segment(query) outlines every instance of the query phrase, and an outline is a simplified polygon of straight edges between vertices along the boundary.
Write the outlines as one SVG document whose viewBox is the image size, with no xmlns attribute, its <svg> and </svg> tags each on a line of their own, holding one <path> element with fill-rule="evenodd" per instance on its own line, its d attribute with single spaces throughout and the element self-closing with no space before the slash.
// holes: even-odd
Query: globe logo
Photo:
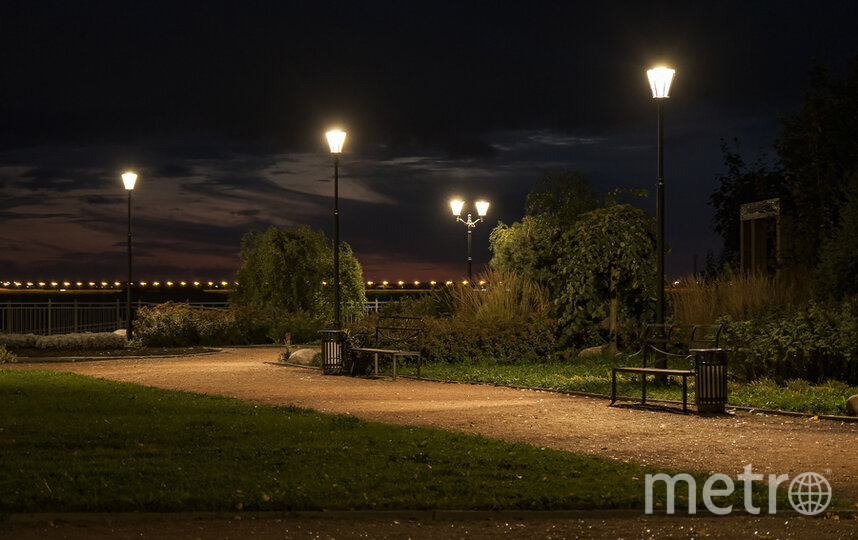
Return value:
<svg viewBox="0 0 858 540">
<path fill-rule="evenodd" d="M 813 516 L 822 512 L 827 508 L 831 501 L 832 490 L 830 485 L 826 478 L 819 474 L 814 472 L 806 472 L 798 475 L 791 482 L 788 489 L 788 495 L 789 501 L 794 510 L 806 516 Z"/>
</svg>

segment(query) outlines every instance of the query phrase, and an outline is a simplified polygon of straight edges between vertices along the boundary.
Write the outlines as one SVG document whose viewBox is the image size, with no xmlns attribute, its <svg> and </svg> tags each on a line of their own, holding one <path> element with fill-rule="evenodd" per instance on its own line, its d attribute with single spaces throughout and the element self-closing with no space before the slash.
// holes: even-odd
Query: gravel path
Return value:
<svg viewBox="0 0 858 540">
<path fill-rule="evenodd" d="M 481 385 L 435 383 L 405 379 L 366 379 L 326 376 L 315 370 L 266 364 L 277 359 L 279 348 L 253 348 L 249 349 L 227 349 L 216 355 L 187 358 L 117 360 L 54 364 L 20 364 L 9 368 L 65 371 L 171 389 L 223 395 L 266 404 L 295 405 L 329 413 L 347 414 L 372 421 L 434 427 L 666 468 L 707 473 L 720 472 L 734 477 L 750 463 L 755 473 L 795 475 L 809 470 L 827 476 L 836 497 L 858 503 L 858 424 L 741 412 L 715 417 L 704 417 L 630 407 L 607 407 L 607 400 Z"/>
</svg>

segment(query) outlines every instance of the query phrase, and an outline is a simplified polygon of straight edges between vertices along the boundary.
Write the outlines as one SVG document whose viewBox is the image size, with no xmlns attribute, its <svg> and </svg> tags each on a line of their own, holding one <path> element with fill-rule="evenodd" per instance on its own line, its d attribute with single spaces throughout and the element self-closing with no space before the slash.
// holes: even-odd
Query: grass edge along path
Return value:
<svg viewBox="0 0 858 540">
<path fill-rule="evenodd" d="M 256 405 L 229 398 L 158 389 L 65 373 L 0 370 L 0 450 L 4 463 L 0 471 L 0 512 L 254 511 L 359 510 L 540 510 L 644 508 L 644 475 L 660 471 L 631 464 L 428 428 L 388 425 L 296 408 Z M 767 488 L 755 485 L 755 501 L 765 505 Z M 665 490 L 655 489 L 656 510 L 664 508 Z M 683 490 L 679 490 L 676 507 L 683 509 L 688 504 Z M 741 508 L 738 489 L 729 501 Z M 778 508 L 788 506 L 780 493 Z M 704 476 L 695 474 L 701 487 Z"/>
<path fill-rule="evenodd" d="M 613 356 L 595 356 L 565 362 L 555 361 L 540 363 L 514 364 L 459 364 L 439 362 L 423 363 L 421 370 L 422 377 L 435 380 L 507 385 L 572 392 L 583 392 L 611 396 L 611 368 L 617 364 Z M 858 392 L 858 387 L 851 387 L 835 380 L 813 385 L 803 380 L 792 380 L 780 385 L 768 379 L 746 383 L 729 380 L 728 385 L 728 405 L 732 405 L 822 415 L 846 415 L 846 399 Z M 672 378 L 666 383 L 657 383 L 651 375 L 647 388 L 648 399 L 682 401 L 682 388 L 679 379 Z M 640 400 L 641 384 L 638 375 L 617 374 L 617 395 Z M 417 375 L 413 363 L 398 367 L 398 374 L 409 376 Z M 689 400 L 693 402 L 695 377 L 690 377 L 688 381 Z"/>
</svg>

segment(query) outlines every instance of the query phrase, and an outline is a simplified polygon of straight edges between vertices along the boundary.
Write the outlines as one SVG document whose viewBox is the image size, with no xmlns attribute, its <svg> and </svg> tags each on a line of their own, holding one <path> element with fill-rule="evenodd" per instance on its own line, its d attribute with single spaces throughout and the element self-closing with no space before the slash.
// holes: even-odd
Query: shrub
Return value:
<svg viewBox="0 0 858 540">
<path fill-rule="evenodd" d="M 286 333 L 290 332 L 292 342 L 303 343 L 318 340 L 318 331 L 324 323 L 319 318 L 303 312 L 295 313 L 284 313 L 272 309 L 264 310 L 247 306 L 232 307 L 228 310 L 201 309 L 191 308 L 187 305 L 168 302 L 149 308 L 140 308 L 134 323 L 135 335 L 146 346 L 180 347 L 201 345 L 205 346 L 238 345 L 283 342 Z"/>
<path fill-rule="evenodd" d="M 36 342 L 39 336 L 32 334 L 0 334 L 0 345 L 4 345 L 11 348 L 33 348 L 36 346 Z"/>
<path fill-rule="evenodd" d="M 553 354 L 557 324 L 548 314 L 550 306 L 543 288 L 531 281 L 519 277 L 513 272 L 488 271 L 478 277 L 485 285 L 480 288 L 457 286 L 443 289 L 437 293 L 434 303 L 436 310 L 450 312 L 452 316 L 429 318 L 425 325 L 424 354 L 428 360 L 471 363 L 511 363 L 544 361 Z"/>
<path fill-rule="evenodd" d="M 814 381 L 835 379 L 853 384 L 858 383 L 858 300 L 854 299 L 835 304 L 825 304 L 811 301 L 806 307 L 779 310 L 751 320 L 736 320 L 728 316 L 720 318 L 718 322 L 724 324 L 721 345 L 730 350 L 733 372 L 739 371 L 748 381 L 768 377 L 778 382 L 798 378 Z"/>
<path fill-rule="evenodd" d="M 305 312 L 297 312 L 295 313 L 283 313 L 278 315 L 272 314 L 268 331 L 268 336 L 271 341 L 276 342 L 283 342 L 286 333 L 290 333 L 290 339 L 292 343 L 313 343 L 320 339 L 319 331 L 330 323 L 321 317 Z"/>
<path fill-rule="evenodd" d="M 135 336 L 146 346 L 178 347 L 201 345 L 233 344 L 235 339 L 236 326 L 231 313 L 225 310 L 193 309 L 186 304 L 167 303 L 149 308 L 145 307 L 140 308 L 134 321 Z"/>
<path fill-rule="evenodd" d="M 11 363 L 15 363 L 17 360 L 17 356 L 13 353 L 7 350 L 4 345 L 0 345 L 0 364 Z"/>
<path fill-rule="evenodd" d="M 103 333 L 85 333 L 63 334 L 48 336 L 41 336 L 33 334 L 0 334 L 0 345 L 15 349 L 31 348 L 48 349 L 109 349 L 124 348 L 126 344 L 125 336 L 107 332 Z"/>
<path fill-rule="evenodd" d="M 554 322 L 544 316 L 531 315 L 512 318 L 487 321 L 465 316 L 429 319 L 425 325 L 424 353 L 427 360 L 470 363 L 520 363 L 544 361 L 552 356 L 554 349 Z"/>
<path fill-rule="evenodd" d="M 80 349 L 91 349 L 95 350 L 116 349 L 124 348 L 126 344 L 126 338 L 120 335 L 108 332 L 101 333 L 88 333 L 66 334 L 47 336 L 38 336 L 35 343 L 35 347 L 41 349 L 67 349 L 71 350 Z"/>
</svg>

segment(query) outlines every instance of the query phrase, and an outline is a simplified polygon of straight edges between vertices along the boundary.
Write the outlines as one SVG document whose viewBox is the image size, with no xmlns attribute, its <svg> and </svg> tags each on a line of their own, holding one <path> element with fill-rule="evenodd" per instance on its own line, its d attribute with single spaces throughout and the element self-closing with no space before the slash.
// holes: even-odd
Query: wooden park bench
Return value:
<svg viewBox="0 0 858 540">
<path fill-rule="evenodd" d="M 397 375 L 397 358 L 417 358 L 417 378 L 420 379 L 421 353 L 423 342 L 423 319 L 418 317 L 392 316 L 380 316 L 377 320 L 374 333 L 370 338 L 370 346 L 352 348 L 352 353 L 373 353 L 374 367 L 374 374 L 378 376 L 378 364 L 379 356 L 388 356 L 392 358 L 393 379 L 395 380 Z"/>
<path fill-rule="evenodd" d="M 722 326 L 718 324 L 648 324 L 645 330 L 642 349 L 631 355 L 618 355 L 618 358 L 623 357 L 628 360 L 640 357 L 642 366 L 630 367 L 613 367 L 612 372 L 612 381 L 611 406 L 616 402 L 616 378 L 618 372 L 639 374 L 641 376 L 642 392 L 641 405 L 646 403 L 647 374 L 680 377 L 683 385 L 683 411 L 687 412 L 687 377 L 695 377 L 694 355 L 690 353 L 691 349 L 717 348 Z M 676 369 L 668 368 L 669 361 L 680 362 L 686 367 Z M 664 367 L 656 367 L 652 365 L 658 360 L 664 360 Z M 652 363 L 648 362 L 651 356 Z"/>
</svg>

